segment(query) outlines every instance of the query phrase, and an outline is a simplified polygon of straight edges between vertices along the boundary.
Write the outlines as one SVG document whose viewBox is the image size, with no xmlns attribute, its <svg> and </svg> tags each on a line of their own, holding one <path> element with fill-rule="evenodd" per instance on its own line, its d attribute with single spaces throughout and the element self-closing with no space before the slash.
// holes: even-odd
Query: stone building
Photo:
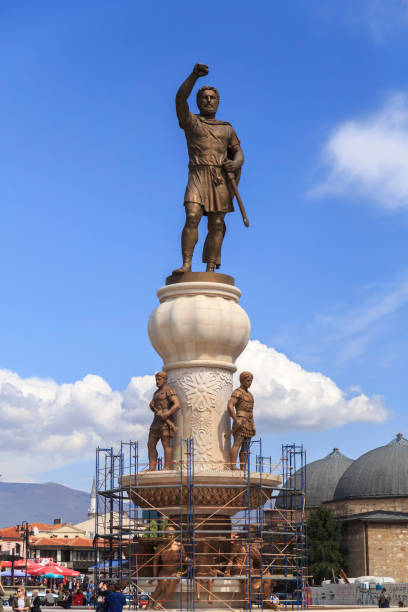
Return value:
<svg viewBox="0 0 408 612">
<path fill-rule="evenodd" d="M 349 576 L 373 575 L 393 577 L 397 582 L 408 582 L 408 441 L 400 433 L 389 443 L 366 453 L 350 465 L 339 480 L 331 501 L 325 501 L 324 505 L 332 509 L 336 517 L 343 522 L 345 542 L 348 552 L 347 564 Z"/>
<path fill-rule="evenodd" d="M 42 523 L 31 523 L 24 525 L 19 525 L 7 527 L 0 529 L 0 559 L 8 555 L 25 557 L 26 553 L 26 529 L 29 534 L 34 533 L 38 534 L 40 529 L 49 529 L 53 526 Z"/>
<path fill-rule="evenodd" d="M 46 537 L 32 538 L 30 542 L 30 558 L 53 558 L 55 562 L 60 563 L 69 568 L 85 573 L 89 567 L 99 561 L 99 555 L 95 556 L 95 552 L 92 539 L 79 536 L 71 537 L 66 536 L 62 537 Z"/>
<path fill-rule="evenodd" d="M 354 461 L 344 455 L 336 448 L 324 458 L 310 463 L 306 466 L 305 474 L 298 470 L 287 484 L 292 487 L 295 481 L 297 485 L 306 477 L 306 498 L 305 502 L 306 518 L 310 511 L 322 505 L 331 509 L 344 526 L 344 538 L 347 551 L 347 574 L 352 577 L 368 575 L 387 576 L 393 577 L 397 582 L 408 582 L 408 441 L 400 433 L 389 443 L 366 453 Z M 285 509 L 285 496 L 281 492 L 276 501 L 276 508 Z"/>
</svg>

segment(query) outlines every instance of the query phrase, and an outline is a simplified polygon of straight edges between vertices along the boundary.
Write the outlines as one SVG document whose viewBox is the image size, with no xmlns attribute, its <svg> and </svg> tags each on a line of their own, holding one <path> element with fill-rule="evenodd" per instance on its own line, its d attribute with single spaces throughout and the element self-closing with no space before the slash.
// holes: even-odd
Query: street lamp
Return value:
<svg viewBox="0 0 408 612">
<path fill-rule="evenodd" d="M 29 535 L 32 535 L 33 531 L 29 531 L 29 525 L 28 521 L 22 521 L 21 523 L 21 527 L 24 532 L 24 536 L 25 558 L 25 585 L 27 582 L 27 559 L 29 540 Z"/>
</svg>

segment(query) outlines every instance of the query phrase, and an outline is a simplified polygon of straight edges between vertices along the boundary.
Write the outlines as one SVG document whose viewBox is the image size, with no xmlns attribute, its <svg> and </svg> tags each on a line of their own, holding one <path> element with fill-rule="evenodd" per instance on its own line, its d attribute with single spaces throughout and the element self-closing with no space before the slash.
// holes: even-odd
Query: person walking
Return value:
<svg viewBox="0 0 408 612">
<path fill-rule="evenodd" d="M 390 597 L 387 592 L 385 587 L 383 587 L 381 591 L 381 593 L 378 600 L 378 606 L 381 608 L 389 608 L 390 606 Z"/>
<path fill-rule="evenodd" d="M 115 584 L 110 591 L 106 597 L 105 601 L 106 601 L 107 612 L 122 612 L 123 607 L 126 603 L 126 599 L 122 592 L 119 584 Z"/>
</svg>

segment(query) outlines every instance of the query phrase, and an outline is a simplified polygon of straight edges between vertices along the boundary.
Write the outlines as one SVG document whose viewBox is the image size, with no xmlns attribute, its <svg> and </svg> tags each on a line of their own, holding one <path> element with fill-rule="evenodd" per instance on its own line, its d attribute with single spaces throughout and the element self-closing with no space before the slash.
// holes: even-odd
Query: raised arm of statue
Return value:
<svg viewBox="0 0 408 612">
<path fill-rule="evenodd" d="M 207 75 L 209 71 L 207 66 L 203 64 L 196 64 L 192 72 L 182 84 L 179 88 L 176 95 L 176 111 L 181 128 L 189 115 L 189 107 L 187 101 L 198 78 L 202 77 Z"/>
</svg>

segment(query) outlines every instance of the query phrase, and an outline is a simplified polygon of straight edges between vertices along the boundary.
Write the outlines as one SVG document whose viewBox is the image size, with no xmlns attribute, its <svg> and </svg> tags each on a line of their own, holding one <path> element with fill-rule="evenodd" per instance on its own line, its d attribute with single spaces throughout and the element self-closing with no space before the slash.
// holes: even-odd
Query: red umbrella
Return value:
<svg viewBox="0 0 408 612">
<path fill-rule="evenodd" d="M 75 571 L 65 567 L 60 566 L 56 564 L 48 564 L 50 565 L 41 566 L 37 569 L 38 568 L 30 567 L 27 572 L 31 575 L 38 576 L 50 573 L 58 574 L 62 576 L 79 576 L 80 572 Z"/>
<path fill-rule="evenodd" d="M 12 562 L 10 561 L 1 561 L 0 563 L 2 568 L 12 567 L 10 566 L 12 566 Z"/>
<path fill-rule="evenodd" d="M 70 577 L 75 577 L 80 576 L 81 573 L 77 571 L 73 570 L 69 568 L 65 568 L 66 572 L 68 572 L 63 575 Z"/>
<path fill-rule="evenodd" d="M 14 566 L 17 568 L 26 567 L 34 566 L 38 566 L 38 564 L 34 563 L 33 560 L 29 559 L 25 560 L 26 559 L 23 559 L 15 561 Z M 11 561 L 10 564 L 11 566 Z"/>
</svg>

